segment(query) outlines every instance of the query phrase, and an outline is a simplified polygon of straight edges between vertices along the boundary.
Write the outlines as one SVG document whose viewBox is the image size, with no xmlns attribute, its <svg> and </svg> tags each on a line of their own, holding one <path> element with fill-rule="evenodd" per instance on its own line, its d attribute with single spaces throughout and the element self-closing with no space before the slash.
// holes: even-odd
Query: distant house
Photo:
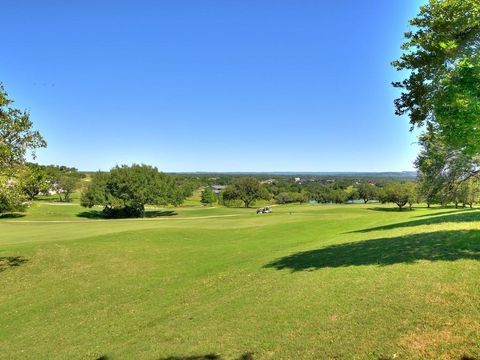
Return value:
<svg viewBox="0 0 480 360">
<path fill-rule="evenodd" d="M 274 179 L 265 179 L 267 180 L 263 180 L 259 183 L 264 184 L 272 184 L 276 182 L 276 180 Z"/>
<path fill-rule="evenodd" d="M 223 185 L 212 185 L 210 186 L 212 190 L 214 193 L 218 194 L 227 186 Z"/>
</svg>

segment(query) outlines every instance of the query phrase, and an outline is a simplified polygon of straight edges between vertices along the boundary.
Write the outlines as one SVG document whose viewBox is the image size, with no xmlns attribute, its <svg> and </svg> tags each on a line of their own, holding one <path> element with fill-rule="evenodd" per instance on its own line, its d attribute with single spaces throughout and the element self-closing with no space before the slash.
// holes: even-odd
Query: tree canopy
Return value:
<svg viewBox="0 0 480 360">
<path fill-rule="evenodd" d="M 145 165 L 134 164 L 131 166 L 124 165 L 115 167 L 108 173 L 99 172 L 94 175 L 86 189 L 82 194 L 81 201 L 82 206 L 91 208 L 96 205 L 100 205 L 104 207 L 104 215 L 111 217 L 139 217 L 144 215 L 145 209 L 145 205 L 165 205 L 173 203 L 178 204 L 178 200 L 179 193 L 175 191 L 175 184 L 172 178 L 158 171 L 158 168 Z"/>
<path fill-rule="evenodd" d="M 46 143 L 40 133 L 32 128 L 33 124 L 31 120 L 28 111 L 12 107 L 13 100 L 9 99 L 6 91 L 0 82 L 0 170 L 12 169 L 13 166 L 24 162 L 28 150 L 32 151 L 32 156 L 35 157 L 35 149 L 46 147 Z"/>
<path fill-rule="evenodd" d="M 399 59 L 393 63 L 397 70 L 409 70 L 409 76 L 402 81 L 395 82 L 394 86 L 403 90 L 401 95 L 395 102 L 397 115 L 409 114 L 410 122 L 413 126 L 422 125 L 427 121 L 436 121 L 435 105 L 446 80 L 458 72 L 458 67 L 467 66 L 478 63 L 477 59 L 480 48 L 480 3 L 476 0 L 430 0 L 428 4 L 422 6 L 418 15 L 410 21 L 410 25 L 415 29 L 404 34 L 406 40 L 402 46 L 403 53 Z"/>
</svg>

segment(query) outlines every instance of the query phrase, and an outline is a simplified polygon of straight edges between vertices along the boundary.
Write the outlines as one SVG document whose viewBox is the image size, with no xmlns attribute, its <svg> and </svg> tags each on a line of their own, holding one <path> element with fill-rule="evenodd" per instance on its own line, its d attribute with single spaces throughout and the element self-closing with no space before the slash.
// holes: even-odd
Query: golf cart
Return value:
<svg viewBox="0 0 480 360">
<path fill-rule="evenodd" d="M 270 206 L 266 206 L 268 207 L 258 208 L 256 211 L 257 214 L 261 214 L 272 213 L 272 208 Z"/>
</svg>

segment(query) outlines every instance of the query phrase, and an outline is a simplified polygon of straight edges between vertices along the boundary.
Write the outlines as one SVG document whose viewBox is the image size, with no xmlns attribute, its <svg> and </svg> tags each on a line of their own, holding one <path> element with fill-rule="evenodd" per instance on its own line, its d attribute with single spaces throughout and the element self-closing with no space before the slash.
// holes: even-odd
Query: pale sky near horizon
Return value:
<svg viewBox="0 0 480 360">
<path fill-rule="evenodd" d="M 38 163 L 70 165 L 83 170 L 106 170 L 117 164 L 148 163 L 164 171 L 394 171 L 412 170 L 417 150 L 416 135 L 409 132 L 408 119 L 394 116 L 393 100 L 398 94 L 389 83 L 402 78 L 389 64 L 399 56 L 403 33 L 409 29 L 408 20 L 416 14 L 423 0 L 367 1 L 222 0 L 52 1 L 30 1 L 18 0 L 2 3 L 2 23 L 5 30 L 0 57 L 0 79 L 16 106 L 29 109 L 35 126 L 46 138 L 49 147 L 38 152 Z"/>
</svg>

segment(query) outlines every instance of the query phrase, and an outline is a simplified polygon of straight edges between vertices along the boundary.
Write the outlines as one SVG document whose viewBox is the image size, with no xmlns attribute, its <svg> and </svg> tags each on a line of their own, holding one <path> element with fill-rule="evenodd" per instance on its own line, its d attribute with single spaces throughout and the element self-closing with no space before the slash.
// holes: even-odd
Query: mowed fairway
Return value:
<svg viewBox="0 0 480 360">
<path fill-rule="evenodd" d="M 203 208 L 197 207 L 175 209 L 177 214 L 150 219 L 105 221 L 76 216 L 84 210 L 77 205 L 52 205 L 38 203 L 22 218 L 0 218 L 0 339 L 1 359 L 137 359 L 216 359 L 239 359 L 251 352 L 254 359 L 455 359 L 480 356 L 480 210 L 424 209 L 398 212 L 386 205 L 276 206 L 272 214 L 258 215 L 251 209 Z"/>
</svg>

